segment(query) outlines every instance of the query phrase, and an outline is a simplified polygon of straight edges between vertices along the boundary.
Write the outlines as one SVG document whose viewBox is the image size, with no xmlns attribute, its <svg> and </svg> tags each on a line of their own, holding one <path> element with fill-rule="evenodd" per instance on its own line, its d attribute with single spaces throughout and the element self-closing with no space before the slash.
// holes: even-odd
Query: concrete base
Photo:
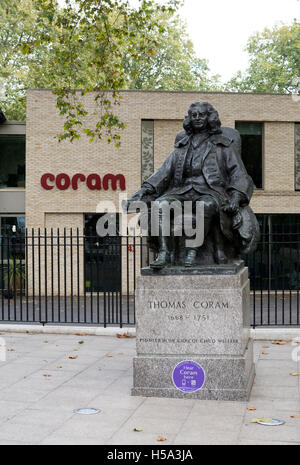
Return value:
<svg viewBox="0 0 300 465">
<path fill-rule="evenodd" d="M 253 384 L 255 373 L 253 361 L 253 343 L 250 337 L 250 314 L 249 283 L 247 269 L 243 268 L 234 275 L 228 276 L 221 275 L 213 276 L 204 275 L 178 276 L 141 276 L 138 281 L 136 295 L 137 329 L 137 356 L 134 360 L 134 384 L 131 395 L 163 397 L 193 398 L 211 400 L 247 401 Z M 173 384 L 173 371 L 180 362 L 188 360 L 198 363 L 205 372 L 205 382 L 202 388 L 194 392 L 183 392 Z"/>
<path fill-rule="evenodd" d="M 241 401 L 247 401 L 250 395 L 255 375 L 255 371 L 252 354 L 253 350 L 253 343 L 249 340 L 249 345 L 243 356 L 239 357 L 226 356 L 222 357 L 208 357 L 191 356 L 192 360 L 197 363 L 203 368 L 206 375 L 206 379 L 204 387 L 200 390 L 194 393 L 185 393 L 176 388 L 172 381 L 172 374 L 175 366 L 183 360 L 183 357 L 165 356 L 158 357 L 148 356 L 144 356 L 136 357 L 133 362 L 134 368 L 134 387 L 132 390 L 132 395 L 136 396 L 178 398 L 192 398 L 206 400 Z"/>
</svg>

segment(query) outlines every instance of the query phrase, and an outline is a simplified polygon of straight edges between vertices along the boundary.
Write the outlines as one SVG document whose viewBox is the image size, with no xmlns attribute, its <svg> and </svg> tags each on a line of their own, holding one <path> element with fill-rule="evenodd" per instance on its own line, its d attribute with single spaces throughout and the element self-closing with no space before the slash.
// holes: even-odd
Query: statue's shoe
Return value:
<svg viewBox="0 0 300 465">
<path fill-rule="evenodd" d="M 217 250 L 214 255 L 215 260 L 217 264 L 222 265 L 227 264 L 228 262 L 228 260 L 226 256 L 223 251 L 219 250 Z"/>
<path fill-rule="evenodd" d="M 196 250 L 189 250 L 185 259 L 185 267 L 191 267 L 196 265 L 196 258 L 197 254 Z"/>
<path fill-rule="evenodd" d="M 166 251 L 160 251 L 155 261 L 150 264 L 150 267 L 156 269 L 161 269 L 167 266 L 170 262 L 170 253 Z"/>
</svg>

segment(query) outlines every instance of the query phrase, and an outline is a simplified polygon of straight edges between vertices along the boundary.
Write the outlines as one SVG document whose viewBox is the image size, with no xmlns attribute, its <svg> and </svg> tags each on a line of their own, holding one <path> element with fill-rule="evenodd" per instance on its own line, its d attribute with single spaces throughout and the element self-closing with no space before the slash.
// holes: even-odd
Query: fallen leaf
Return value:
<svg viewBox="0 0 300 465">
<path fill-rule="evenodd" d="M 43 374 L 44 377 L 52 377 L 52 375 L 50 374 Z"/>
<path fill-rule="evenodd" d="M 79 357 L 77 356 L 69 356 L 68 358 L 72 360 L 76 359 Z"/>
<path fill-rule="evenodd" d="M 246 409 L 249 411 L 255 411 L 258 409 L 254 408 L 251 407 Z"/>
<path fill-rule="evenodd" d="M 157 439 L 158 442 L 162 442 L 167 441 L 165 440 L 167 439 L 162 436 L 158 436 Z"/>
<path fill-rule="evenodd" d="M 269 353 L 265 351 L 262 351 L 263 356 L 264 355 L 267 355 Z"/>
<path fill-rule="evenodd" d="M 84 341 L 79 341 L 78 344 L 80 344 L 80 345 L 84 344 Z"/>
<path fill-rule="evenodd" d="M 48 343 L 48 340 L 45 340 L 44 342 L 45 344 Z"/>
<path fill-rule="evenodd" d="M 56 344 L 53 346 L 58 347 L 60 346 Z"/>
<path fill-rule="evenodd" d="M 16 350 L 12 348 L 8 348 L 7 351 L 9 352 L 13 352 Z"/>
<path fill-rule="evenodd" d="M 63 367 L 60 365 L 58 365 L 57 368 L 60 369 Z"/>
<path fill-rule="evenodd" d="M 128 333 L 122 333 L 124 334 L 117 333 L 116 336 L 118 338 L 134 338 L 135 336 Z"/>
<path fill-rule="evenodd" d="M 114 356 L 112 355 L 106 354 L 105 356 L 108 358 L 110 358 Z"/>
<path fill-rule="evenodd" d="M 86 333 L 82 333 L 79 332 L 74 334 L 77 336 L 86 336 Z"/>
<path fill-rule="evenodd" d="M 272 421 L 271 420 L 271 418 L 256 418 L 252 420 L 251 419 L 251 423 L 266 422 Z"/>
<path fill-rule="evenodd" d="M 142 428 L 138 428 L 136 427 L 132 430 L 135 432 L 141 432 L 144 430 Z"/>
<path fill-rule="evenodd" d="M 266 349 L 270 347 L 266 345 L 262 347 L 262 348 Z"/>
<path fill-rule="evenodd" d="M 289 374 L 291 375 L 289 376 L 295 376 L 293 377 L 300 376 L 300 373 L 298 372 L 293 372 Z"/>
<path fill-rule="evenodd" d="M 272 344 L 275 345 L 283 345 L 287 344 L 287 341 L 279 340 L 277 341 L 273 341 Z"/>
<path fill-rule="evenodd" d="M 296 419 L 300 418 L 299 417 L 299 415 L 292 415 L 291 418 Z"/>
</svg>

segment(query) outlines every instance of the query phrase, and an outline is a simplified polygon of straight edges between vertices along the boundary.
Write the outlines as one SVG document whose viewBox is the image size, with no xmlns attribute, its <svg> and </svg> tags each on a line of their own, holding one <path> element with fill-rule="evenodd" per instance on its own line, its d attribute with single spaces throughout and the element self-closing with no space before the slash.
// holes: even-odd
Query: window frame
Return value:
<svg viewBox="0 0 300 465">
<path fill-rule="evenodd" d="M 236 126 L 239 123 L 246 124 L 244 123 L 251 124 L 260 124 L 261 126 L 262 132 L 261 136 L 262 140 L 261 145 L 262 153 L 261 157 L 261 161 L 262 177 L 261 175 L 262 183 L 262 187 L 255 187 L 254 191 L 264 191 L 265 189 L 265 123 L 264 121 L 250 120 L 252 121 L 246 120 L 235 120 L 235 129 L 239 132 Z M 242 152 L 241 155 L 242 160 L 243 160 L 242 156 Z"/>
<path fill-rule="evenodd" d="M 7 137 L 24 136 L 25 138 L 25 187 L 6 187 L 0 188 L 0 192 L 25 192 L 26 190 L 26 147 L 27 143 L 26 138 L 26 123 L 21 121 L 7 121 L 0 125 L 0 136 Z"/>
<path fill-rule="evenodd" d="M 297 171 L 298 165 L 297 167 L 298 162 L 297 157 L 297 148 L 296 146 L 298 134 L 297 136 L 297 126 L 299 126 L 299 133 L 300 131 L 300 121 L 295 121 L 294 124 L 294 192 L 296 193 L 300 193 L 300 187 L 297 187 Z M 299 160 L 299 164 L 300 166 L 300 162 Z"/>
</svg>

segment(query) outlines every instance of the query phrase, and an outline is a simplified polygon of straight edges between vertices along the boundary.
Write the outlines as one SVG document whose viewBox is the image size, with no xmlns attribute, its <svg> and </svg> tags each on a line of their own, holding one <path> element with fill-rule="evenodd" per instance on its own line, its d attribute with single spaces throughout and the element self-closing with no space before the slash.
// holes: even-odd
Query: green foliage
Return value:
<svg viewBox="0 0 300 465">
<path fill-rule="evenodd" d="M 163 28 L 159 35 L 159 42 L 153 51 L 150 52 L 147 60 L 133 62 L 125 51 L 123 59 L 123 66 L 128 77 L 127 82 L 128 89 L 156 90 L 197 91 L 212 91 L 221 89 L 221 85 L 219 81 L 219 76 L 209 76 L 209 69 L 206 60 L 198 58 L 195 53 L 193 45 L 187 34 L 185 23 L 176 15 L 165 14 L 160 14 L 158 19 L 161 26 Z M 155 31 L 152 31 L 153 37 L 153 41 L 157 40 L 157 35 Z"/>
<path fill-rule="evenodd" d="M 19 4 L 15 1 L 7 2 L 4 0 L 0 0 L 0 97 L 0 104 L 4 109 L 10 119 L 14 119 L 21 120 L 25 119 L 25 107 L 26 107 L 24 87 L 24 81 L 27 81 L 28 71 L 28 58 L 23 55 L 22 50 L 23 44 L 28 43 L 27 52 L 29 51 L 29 45 L 33 38 L 32 32 L 34 28 L 35 17 L 30 8 L 31 1 L 23 1 Z"/>
<path fill-rule="evenodd" d="M 257 33 L 248 40 L 247 50 L 250 56 L 250 65 L 245 73 L 238 72 L 228 84 L 226 89 L 243 92 L 289 93 L 298 92 L 300 76 L 300 23 L 296 20 L 290 25 L 285 25 L 277 26 L 272 29 L 266 29 L 261 33 Z"/>
<path fill-rule="evenodd" d="M 15 259 L 10 259 L 8 260 L 7 269 L 4 274 L 4 279 L 8 290 L 13 290 L 16 286 L 16 289 L 20 288 L 24 289 L 25 287 L 26 274 L 25 271 L 25 266 L 22 262 L 21 264 L 21 260 L 19 257 L 15 257 Z"/>
<path fill-rule="evenodd" d="M 184 25 L 174 14 L 181 0 L 166 0 L 164 5 L 158 4 L 153 0 L 140 0 L 138 9 L 130 8 L 128 0 L 65 0 L 63 7 L 56 0 L 0 0 L 0 77 L 6 96 L 0 103 L 9 119 L 25 119 L 26 107 L 26 88 L 51 88 L 56 96 L 56 104 L 64 122 L 63 129 L 59 135 L 59 140 L 77 140 L 83 133 L 91 140 L 104 137 L 118 146 L 120 142 L 120 132 L 126 125 L 118 118 L 118 108 L 121 103 L 120 89 L 212 90 L 216 90 L 217 76 L 209 79 L 207 63 L 196 57 L 192 44 L 189 40 Z M 89 101 L 88 108 L 84 106 L 82 95 L 94 91 L 94 102 Z"/>
</svg>

